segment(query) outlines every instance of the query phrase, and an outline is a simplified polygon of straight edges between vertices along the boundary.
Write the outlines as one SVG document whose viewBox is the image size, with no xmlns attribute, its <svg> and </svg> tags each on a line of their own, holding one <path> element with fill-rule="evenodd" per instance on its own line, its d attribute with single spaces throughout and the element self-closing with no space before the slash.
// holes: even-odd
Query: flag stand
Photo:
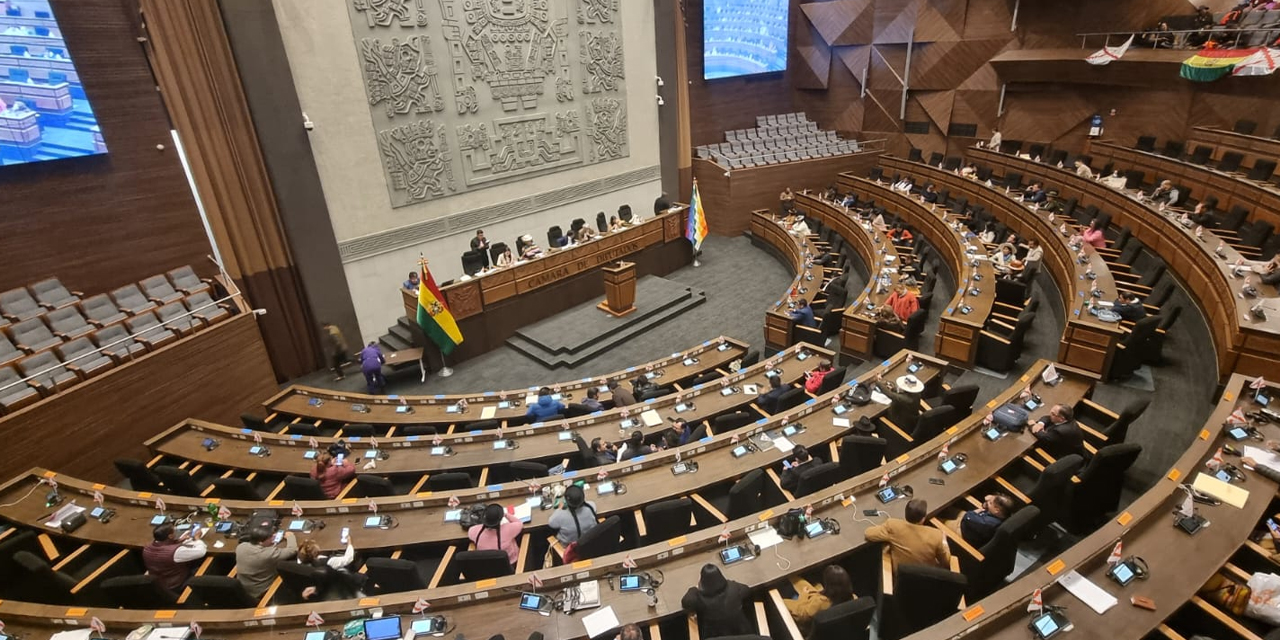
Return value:
<svg viewBox="0 0 1280 640">
<path fill-rule="evenodd" d="M 440 377 L 448 377 L 453 375 L 454 373 L 453 369 L 448 366 L 445 353 L 437 347 L 437 348 L 440 353 L 442 368 L 436 373 Z"/>
</svg>

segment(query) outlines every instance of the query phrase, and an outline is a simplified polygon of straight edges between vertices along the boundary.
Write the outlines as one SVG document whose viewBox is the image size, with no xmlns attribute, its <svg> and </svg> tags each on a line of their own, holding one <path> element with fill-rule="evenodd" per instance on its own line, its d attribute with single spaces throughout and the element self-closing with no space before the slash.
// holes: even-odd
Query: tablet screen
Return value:
<svg viewBox="0 0 1280 640">
<path fill-rule="evenodd" d="M 288 529 L 290 531 L 303 531 L 306 524 L 306 520 L 296 519 L 289 522 Z"/>
<path fill-rule="evenodd" d="M 821 521 L 815 521 L 807 524 L 805 528 L 807 537 L 812 538 L 818 536 L 825 532 L 825 529 Z"/>
<path fill-rule="evenodd" d="M 1113 575 L 1120 584 L 1125 585 L 1129 583 L 1135 575 L 1128 564 L 1123 562 L 1116 565 L 1113 571 Z"/>
<path fill-rule="evenodd" d="M 540 609 L 543 598 L 536 594 L 530 594 L 526 593 L 521 595 L 520 608 L 525 610 L 536 611 Z"/>
<path fill-rule="evenodd" d="M 260 446 L 252 446 L 249 451 L 253 455 L 261 455 L 265 449 Z"/>
<path fill-rule="evenodd" d="M 949 459 L 942 462 L 941 468 L 945 473 L 949 474 L 953 472 L 958 468 L 956 463 Z"/>
<path fill-rule="evenodd" d="M 1037 632 L 1042 638 L 1046 638 L 1057 632 L 1059 628 L 1058 624 L 1051 615 L 1045 615 L 1038 618 L 1034 621 L 1034 625 Z"/>
<path fill-rule="evenodd" d="M 1229 431 L 1229 435 L 1233 438 L 1237 440 L 1242 440 L 1248 437 L 1248 432 L 1244 428 L 1238 427 L 1234 427 Z"/>
<path fill-rule="evenodd" d="M 641 587 L 640 575 L 623 575 L 620 579 L 620 591 L 630 591 L 639 590 Z"/>
<path fill-rule="evenodd" d="M 304 459 L 311 460 L 315 459 L 319 453 L 313 450 L 308 451 L 304 452 Z"/>
<path fill-rule="evenodd" d="M 722 560 L 726 563 L 730 563 L 740 559 L 742 557 L 740 548 L 735 546 L 721 551 Z"/>
<path fill-rule="evenodd" d="M 886 502 L 893 500 L 896 496 L 896 493 L 893 487 L 887 487 L 878 492 L 878 498 L 883 501 Z"/>
<path fill-rule="evenodd" d="M 440 456 L 445 454 L 445 447 L 441 446 L 436 446 L 431 448 L 430 455 L 436 456 Z"/>
<path fill-rule="evenodd" d="M 378 527 L 382 526 L 382 516 L 370 516 L 366 518 L 364 526 L 367 527 Z"/>
<path fill-rule="evenodd" d="M 154 516 L 149 523 L 153 526 L 157 526 L 164 523 L 168 521 L 168 517 L 164 514 Z"/>
</svg>

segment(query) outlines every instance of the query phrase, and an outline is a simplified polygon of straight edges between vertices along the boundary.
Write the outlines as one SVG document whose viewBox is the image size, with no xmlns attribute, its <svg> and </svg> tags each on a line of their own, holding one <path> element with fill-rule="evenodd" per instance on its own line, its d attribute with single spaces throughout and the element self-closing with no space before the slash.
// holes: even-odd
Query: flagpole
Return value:
<svg viewBox="0 0 1280 640">
<path fill-rule="evenodd" d="M 441 358 L 442 367 L 437 373 L 438 376 L 443 378 L 452 376 L 454 373 L 453 369 L 448 366 L 445 354 L 438 344 L 436 345 Z M 429 264 L 424 254 L 420 253 L 420 266 L 424 272 Z M 420 287 L 425 286 L 425 281 L 419 284 Z M 430 341 L 429 339 L 424 341 Z"/>
</svg>

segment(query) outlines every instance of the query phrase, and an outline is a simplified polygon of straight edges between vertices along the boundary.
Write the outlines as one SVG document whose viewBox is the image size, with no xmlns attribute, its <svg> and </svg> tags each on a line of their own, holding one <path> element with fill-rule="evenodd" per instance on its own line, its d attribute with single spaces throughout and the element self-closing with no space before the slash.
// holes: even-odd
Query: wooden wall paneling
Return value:
<svg viewBox="0 0 1280 640">
<path fill-rule="evenodd" d="M 99 293 L 188 263 L 207 276 L 214 272 L 204 258 L 210 247 L 169 133 L 170 125 L 143 52 L 136 43 L 136 21 L 121 0 L 52 0 L 52 6 L 108 147 L 108 155 L 0 167 L 0 254 L 6 257 L 0 279 L 0 291 L 56 275 L 71 289 Z"/>
<path fill-rule="evenodd" d="M 1152 26 L 1160 17 L 1177 14 L 1186 15 L 1194 12 L 1194 7 L 1186 0 L 1144 0 L 1137 2 L 1119 2 L 1099 0 L 1089 0 L 1085 2 L 1022 2 L 1019 7 L 1018 29 L 1023 48 L 1080 47 L 1080 40 L 1075 34 L 1080 33 L 1117 31 L 1128 26 L 1132 28 L 1146 28 Z M 1095 49 L 1102 47 L 1100 42 Z"/>
<path fill-rule="evenodd" d="M 283 380 L 309 373 L 322 363 L 317 322 L 311 315 L 290 251 L 235 63 L 217 3 L 198 0 L 140 0 L 148 36 L 147 49 L 172 117 L 187 149 L 193 175 L 204 200 L 205 209 L 229 271 L 247 293 L 252 304 L 269 309 L 263 320 L 264 336 L 277 376 Z"/>
<path fill-rule="evenodd" d="M 799 89 L 826 89 L 829 81 L 832 54 L 830 47 L 824 40 L 822 35 L 811 21 L 802 12 L 794 12 L 800 23 L 793 26 L 792 32 L 795 37 L 793 50 L 796 55 L 789 60 L 789 67 L 793 86 Z"/>
<path fill-rule="evenodd" d="M 189 417 L 236 425 L 239 415 L 277 392 L 275 380 L 254 314 L 245 313 L 158 350 L 0 420 L 0 438 L 5 442 L 7 455 L 28 465 L 75 471 L 78 476 L 106 480 L 120 478 L 112 463 L 119 457 L 147 458 L 142 442 Z"/>
<path fill-rule="evenodd" d="M 924 0 L 875 0 L 874 11 L 873 42 L 877 44 L 906 43 L 912 41 L 914 31 Z"/>
<path fill-rule="evenodd" d="M 953 41 L 960 40 L 964 31 L 967 9 L 967 0 L 931 0 L 921 5 L 914 27 L 914 40 L 918 42 Z"/>
<path fill-rule="evenodd" d="M 810 2 L 800 6 L 804 14 L 819 32 L 825 42 L 833 46 L 866 44 L 871 42 L 874 19 L 874 13 L 871 9 L 871 0 L 835 0 L 828 2 Z"/>
</svg>

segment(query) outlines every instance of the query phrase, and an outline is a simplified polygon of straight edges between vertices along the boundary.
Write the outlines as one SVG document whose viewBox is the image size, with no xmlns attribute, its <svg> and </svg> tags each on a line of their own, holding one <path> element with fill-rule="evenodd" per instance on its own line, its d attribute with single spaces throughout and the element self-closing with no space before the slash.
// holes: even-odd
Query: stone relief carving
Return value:
<svg viewBox="0 0 1280 640">
<path fill-rule="evenodd" d="M 429 23 L 425 7 L 425 0 L 351 0 L 354 11 L 364 13 L 368 27 L 389 27 L 395 22 L 405 27 L 418 26 L 425 26 Z M 410 4 L 414 5 L 415 10 L 411 11 Z"/>
<path fill-rule="evenodd" d="M 367 38 L 361 41 L 367 92 L 370 104 L 385 103 L 385 110 L 388 118 L 410 113 L 429 113 L 443 110 L 444 103 L 438 87 L 436 68 L 430 49 L 430 37 L 425 35 L 414 35 L 402 41 L 394 38 L 387 44 L 376 38 Z"/>
<path fill-rule="evenodd" d="M 578 24 L 601 24 L 614 22 L 613 16 L 618 11 L 618 0 L 577 0 L 578 6 L 578 14 L 577 18 Z"/>
<path fill-rule="evenodd" d="M 601 161 L 619 158 L 626 154 L 627 136 L 627 124 L 625 102 L 614 98 L 595 98 L 588 103 L 586 116 L 588 135 L 593 143 L 591 157 L 592 161 Z"/>
<path fill-rule="evenodd" d="M 622 40 L 616 31 L 599 33 L 584 30 L 580 32 L 581 41 L 580 58 L 584 70 L 583 93 L 588 94 L 616 91 L 622 82 L 624 73 L 624 63 L 622 55 Z"/>
<path fill-rule="evenodd" d="M 399 199 L 401 206 L 445 195 L 456 191 L 445 126 L 430 120 L 418 120 L 405 125 L 377 132 L 379 146 L 387 173 L 394 203 Z"/>
<path fill-rule="evenodd" d="M 347 3 L 392 207 L 403 207 L 522 178 L 626 157 L 628 137 L 623 47 L 618 0 L 352 0 Z M 451 91 L 454 104 L 445 106 Z"/>
</svg>

